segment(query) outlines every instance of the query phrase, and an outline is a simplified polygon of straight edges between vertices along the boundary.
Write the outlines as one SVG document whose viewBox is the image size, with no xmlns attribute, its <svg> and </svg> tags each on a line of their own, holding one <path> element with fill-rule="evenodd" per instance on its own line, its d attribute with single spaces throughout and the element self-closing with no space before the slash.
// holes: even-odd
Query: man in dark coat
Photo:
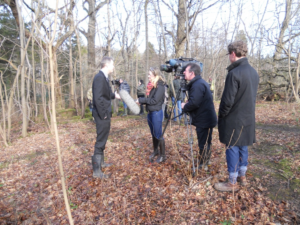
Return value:
<svg viewBox="0 0 300 225">
<path fill-rule="evenodd" d="M 130 95 L 130 87 L 128 83 L 124 80 L 121 78 L 119 79 L 120 85 L 119 90 L 124 90 L 128 92 Z M 124 112 L 122 116 L 127 116 L 128 111 L 128 107 L 124 101 L 123 102 Z"/>
<path fill-rule="evenodd" d="M 229 181 L 222 183 L 216 183 L 215 188 L 220 191 L 227 191 L 238 190 L 238 186 L 236 182 L 240 181 L 242 186 L 246 186 L 246 176 L 245 178 L 248 162 L 248 146 L 253 144 L 255 141 L 255 105 L 259 79 L 258 73 L 256 71 L 249 63 L 246 57 L 247 51 L 247 45 L 242 41 L 238 41 L 231 43 L 228 47 L 228 54 L 231 65 L 227 68 L 228 72 L 225 83 L 225 87 L 223 93 L 220 104 L 218 118 L 219 116 L 218 126 L 220 142 L 226 145 L 226 156 L 229 175 Z"/>
<path fill-rule="evenodd" d="M 94 78 L 92 87 L 93 97 L 93 109 L 92 113 L 95 120 L 96 125 L 97 135 L 96 141 L 94 149 L 94 155 L 92 156 L 93 172 L 93 176 L 101 179 L 109 177 L 103 173 L 101 169 L 109 166 L 112 164 L 106 164 L 104 161 L 104 151 L 110 129 L 111 117 L 111 99 L 115 99 L 115 94 L 112 92 L 109 81 L 108 76 L 109 73 L 113 72 L 114 68 L 114 63 L 112 57 L 104 57 L 101 62 L 101 69 L 98 74 L 96 74 Z"/>
<path fill-rule="evenodd" d="M 187 86 L 188 94 L 189 98 L 187 103 L 182 103 L 182 108 L 184 113 L 189 113 L 192 120 L 192 125 L 196 126 L 196 130 L 197 134 L 199 150 L 199 168 L 207 169 L 207 165 L 209 161 L 211 154 L 211 149 L 210 151 L 212 136 L 212 132 L 217 123 L 217 118 L 214 106 L 211 92 L 209 86 L 207 82 L 201 78 L 201 70 L 199 65 L 194 63 L 189 63 L 184 72 L 186 80 L 190 81 Z"/>
</svg>

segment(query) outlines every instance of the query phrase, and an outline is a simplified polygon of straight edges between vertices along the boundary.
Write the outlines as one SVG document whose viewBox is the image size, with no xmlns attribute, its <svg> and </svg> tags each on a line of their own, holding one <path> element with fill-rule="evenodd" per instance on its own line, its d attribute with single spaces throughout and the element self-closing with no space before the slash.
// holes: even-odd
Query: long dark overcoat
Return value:
<svg viewBox="0 0 300 225">
<path fill-rule="evenodd" d="M 255 143 L 255 107 L 259 78 L 258 74 L 254 68 L 249 64 L 247 58 L 242 58 L 232 63 L 228 68 L 228 73 L 226 78 L 225 85 L 220 104 L 218 118 L 219 116 L 218 126 L 220 142 L 226 144 L 226 146 L 248 146 Z"/>
</svg>

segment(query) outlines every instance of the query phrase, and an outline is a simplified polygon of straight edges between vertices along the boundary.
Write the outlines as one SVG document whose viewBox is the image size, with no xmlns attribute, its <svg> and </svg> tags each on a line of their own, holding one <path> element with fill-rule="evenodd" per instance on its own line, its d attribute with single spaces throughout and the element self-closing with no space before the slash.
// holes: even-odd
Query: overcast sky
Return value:
<svg viewBox="0 0 300 225">
<path fill-rule="evenodd" d="M 255 28 L 252 26 L 256 26 L 259 24 L 266 5 L 267 5 L 267 8 L 262 25 L 269 27 L 279 26 L 278 18 L 274 16 L 276 10 L 279 11 L 282 7 L 281 16 L 283 16 L 284 4 L 283 6 L 284 0 L 234 0 L 222 5 L 221 3 L 201 13 L 197 18 L 197 22 L 203 23 L 204 29 L 224 29 L 224 24 L 229 24 L 228 29 L 228 39 L 233 39 L 238 30 L 243 30 L 248 32 L 253 37 L 255 33 Z M 122 0 L 114 0 L 111 6 L 111 23 L 113 24 L 111 29 L 120 33 L 121 31 L 117 14 L 122 15 L 122 20 L 124 23 L 126 14 Z M 96 45 L 101 46 L 105 41 L 104 36 L 107 32 L 107 9 L 105 5 L 97 14 L 98 31 L 96 39 Z M 149 6 L 149 40 L 158 50 L 157 33 L 155 25 L 155 17 L 153 7 L 150 3 Z M 145 31 L 144 14 L 142 14 L 139 21 L 141 25 L 139 29 L 139 36 L 138 43 L 140 52 L 143 52 L 145 48 Z M 176 20 L 169 9 L 162 3 L 160 4 L 163 17 L 163 23 L 167 25 L 167 29 Z M 76 9 L 74 15 L 76 15 L 75 20 L 78 21 L 82 19 L 86 14 L 82 8 L 82 0 L 77 0 Z M 133 12 L 129 20 L 128 28 L 129 26 L 128 35 L 129 39 L 133 39 L 133 30 L 132 26 L 134 22 Z M 132 3 L 128 0 L 124 0 L 126 3 L 126 8 L 128 11 L 132 10 Z M 87 19 L 78 26 L 86 30 L 87 30 L 88 19 Z M 47 3 L 51 8 L 55 8 L 56 1 L 52 0 L 48 0 Z M 116 48 L 120 47 L 116 37 L 112 47 Z M 268 47 L 267 42 L 263 42 L 266 48 L 265 52 L 274 51 Z M 23 10 L 23 14 L 27 15 L 31 13 L 24 6 Z M 64 1 L 59 0 L 59 7 L 63 6 Z M 241 20 L 236 19 L 239 13 L 241 13 Z M 86 38 L 82 37 L 82 41 L 86 42 Z M 239 29 L 234 29 L 238 23 Z M 30 0 L 25 1 L 30 5 Z M 31 19 L 28 15 L 26 20 Z M 281 17 L 279 21 L 283 21 Z M 208 1 L 210 4 L 212 1 Z"/>
</svg>

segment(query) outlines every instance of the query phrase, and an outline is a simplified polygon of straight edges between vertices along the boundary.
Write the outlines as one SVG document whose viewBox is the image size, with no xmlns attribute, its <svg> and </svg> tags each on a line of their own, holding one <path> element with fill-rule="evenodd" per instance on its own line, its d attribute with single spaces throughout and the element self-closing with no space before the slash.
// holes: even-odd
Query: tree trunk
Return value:
<svg viewBox="0 0 300 225">
<path fill-rule="evenodd" d="M 6 105 L 5 105 L 2 93 L 2 82 L 4 86 L 5 85 L 3 81 L 3 74 L 1 70 L 0 72 L 0 76 L 1 80 L 0 85 L 0 99 L 2 107 L 0 109 L 2 108 L 2 117 L 3 123 L 2 127 L 0 122 L 0 135 L 1 135 L 5 146 L 8 146 L 7 140 L 6 129 L 6 112 L 5 108 L 6 110 Z M 9 115 L 8 117 L 10 117 Z"/>
<path fill-rule="evenodd" d="M 145 69 L 145 85 L 147 85 L 148 81 L 149 62 L 149 53 L 148 36 L 148 17 L 147 8 L 149 1 L 150 0 L 145 0 L 144 10 L 145 14 L 145 28 L 146 44 L 145 42 L 146 46 L 146 58 L 145 62 L 146 60 Z"/>
<path fill-rule="evenodd" d="M 36 118 L 38 115 L 38 109 L 36 95 L 36 84 L 35 67 L 35 61 L 34 52 L 35 54 L 34 47 L 34 39 L 32 39 L 32 77 L 33 81 L 32 79 L 33 96 L 33 104 L 35 108 L 35 112 L 34 113 Z"/>
<path fill-rule="evenodd" d="M 94 72 L 96 71 L 95 64 L 95 49 L 96 21 L 96 15 L 100 8 L 105 5 L 107 0 L 105 0 L 96 6 L 96 1 L 94 0 L 88 0 L 84 2 L 87 2 L 89 7 L 87 11 L 88 13 L 89 18 L 88 27 L 88 32 L 86 33 L 85 31 L 81 30 L 79 31 L 87 38 L 88 46 L 88 67 L 87 76 L 91 76 L 96 73 Z"/>
<path fill-rule="evenodd" d="M 7 115 L 12 115 L 13 102 L 13 98 L 15 90 L 16 87 L 19 79 L 20 71 L 20 66 L 17 70 L 16 77 L 15 77 L 13 85 L 10 91 L 10 94 L 8 106 L 8 111 Z M 8 127 L 7 134 L 7 138 L 10 143 L 10 139 L 11 123 L 11 116 L 8 116 L 8 122 L 7 129 Z"/>
<path fill-rule="evenodd" d="M 44 67 L 44 52 L 42 48 L 40 48 L 40 56 L 41 70 L 40 74 L 41 78 L 41 89 L 42 93 L 41 95 L 42 105 L 44 120 L 46 123 L 49 129 L 50 129 L 50 126 L 47 114 L 47 105 L 46 90 L 44 80 L 44 76 L 45 72 Z M 50 92 L 49 93 L 50 95 Z"/>
<path fill-rule="evenodd" d="M 186 28 L 186 53 L 185 57 L 191 58 L 190 46 L 189 33 L 189 25 L 188 14 L 186 4 L 184 4 L 185 8 L 185 22 L 186 26 L 185 24 Z"/>
<path fill-rule="evenodd" d="M 84 118 L 85 112 L 84 100 L 83 85 L 82 67 L 81 48 L 79 36 L 77 31 L 74 33 L 76 33 L 77 39 L 78 50 L 79 60 L 79 67 L 80 81 L 80 85 L 81 101 L 81 119 Z"/>
<path fill-rule="evenodd" d="M 158 9 L 158 13 L 160 24 L 162 35 L 163 39 L 164 51 L 164 61 L 168 60 L 167 59 L 167 50 L 166 39 L 163 25 L 162 20 L 162 18 L 159 4 L 159 0 L 157 0 Z"/>
<path fill-rule="evenodd" d="M 107 0 L 107 13 L 108 27 L 107 44 L 107 54 L 110 58 L 111 56 L 111 40 L 112 42 L 111 33 L 111 24 L 110 11 L 110 7 L 109 0 Z M 118 108 L 117 101 L 119 100 L 115 99 L 111 102 L 113 102 L 113 112 L 116 113 L 118 112 Z M 112 80 L 113 80 L 113 79 L 112 75 L 108 75 L 111 77 L 108 79 Z M 112 84 L 112 90 L 114 93 L 115 89 L 114 91 L 114 87 Z"/>
<path fill-rule="evenodd" d="M 299 81 L 300 71 L 300 53 L 298 53 L 297 62 L 297 67 L 295 77 L 295 85 L 296 93 L 298 94 L 298 98 L 299 98 L 299 94 L 300 88 L 299 90 L 300 85 Z"/>
<path fill-rule="evenodd" d="M 58 133 L 56 117 L 55 90 L 55 84 L 56 84 L 55 80 L 56 76 L 55 73 L 57 70 L 57 66 L 56 53 L 53 49 L 53 42 L 55 35 L 56 28 L 57 22 L 57 18 L 58 0 L 56 0 L 55 20 L 54 25 L 54 31 L 53 33 L 48 47 L 49 51 L 49 55 L 50 61 L 49 59 L 50 67 L 51 91 L 52 105 L 52 121 L 53 121 L 55 137 L 58 156 L 58 164 L 60 173 L 60 177 L 65 204 L 66 209 L 70 224 L 73 225 L 73 221 L 72 217 L 69 203 L 66 190 L 65 179 L 62 162 L 62 161 L 59 138 Z"/>
<path fill-rule="evenodd" d="M 25 56 L 26 52 L 25 51 L 25 39 L 24 26 L 23 19 L 21 15 L 20 6 L 18 5 L 18 1 L 16 1 L 16 6 L 18 13 L 20 25 L 19 27 L 19 31 L 21 50 L 21 92 L 22 112 L 22 136 L 25 137 L 27 136 L 28 121 L 27 116 L 26 97 L 25 92 Z"/>
<path fill-rule="evenodd" d="M 176 57 L 184 56 L 184 52 L 186 39 L 186 30 L 185 26 L 186 22 L 186 0 L 179 0 L 178 3 L 177 25 L 177 34 L 175 46 L 175 51 Z"/>
<path fill-rule="evenodd" d="M 57 105 L 57 109 L 61 109 L 65 107 L 64 100 L 62 94 L 62 92 L 59 80 L 60 80 L 58 72 L 57 58 L 56 47 L 52 46 L 52 51 L 51 49 L 53 56 L 53 68 L 55 87 L 55 97 L 56 97 L 55 101 Z"/>
<path fill-rule="evenodd" d="M 72 45 L 72 39 L 70 35 L 69 40 L 69 71 L 69 108 L 73 108 L 75 107 L 74 96 L 74 87 L 73 70 L 73 62 Z"/>
<path fill-rule="evenodd" d="M 285 17 L 280 29 L 280 33 L 278 39 L 278 41 L 275 47 L 275 52 L 273 57 L 275 61 L 279 59 L 282 52 L 282 44 L 285 32 L 288 27 L 291 17 L 292 0 L 286 0 L 286 6 Z"/>
</svg>

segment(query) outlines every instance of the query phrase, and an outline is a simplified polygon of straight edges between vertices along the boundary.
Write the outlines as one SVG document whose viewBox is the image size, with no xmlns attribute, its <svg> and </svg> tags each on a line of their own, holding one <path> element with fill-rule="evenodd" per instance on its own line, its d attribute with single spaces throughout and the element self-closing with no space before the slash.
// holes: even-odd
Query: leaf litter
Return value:
<svg viewBox="0 0 300 225">
<path fill-rule="evenodd" d="M 161 164 L 149 163 L 149 156 L 152 152 L 152 141 L 147 122 L 146 117 L 132 116 L 125 118 L 113 117 L 109 136 L 105 152 L 105 160 L 115 165 L 104 172 L 111 175 L 110 179 L 101 181 L 92 177 L 91 157 L 93 153 L 96 134 L 94 122 L 73 122 L 59 125 L 59 135 L 69 202 L 75 224 L 277 224 L 300 224 L 299 202 L 300 182 L 300 156 L 299 121 L 300 107 L 296 104 L 258 102 L 256 116 L 258 125 L 257 134 L 257 142 L 249 151 L 249 167 L 247 174 L 249 184 L 236 193 L 218 193 L 213 187 L 215 182 L 227 180 L 225 148 L 218 140 L 218 132 L 216 127 L 213 132 L 212 161 L 208 171 L 199 171 L 193 179 L 191 175 L 191 155 L 185 126 L 171 123 L 165 132 L 167 161 Z M 68 224 L 59 175 L 55 138 L 40 124 L 31 125 L 31 134 L 25 138 L 14 138 L 10 147 L 1 146 L 0 183 L 0 224 Z M 193 133 L 193 141 L 194 156 L 198 150 L 195 130 Z"/>
</svg>

